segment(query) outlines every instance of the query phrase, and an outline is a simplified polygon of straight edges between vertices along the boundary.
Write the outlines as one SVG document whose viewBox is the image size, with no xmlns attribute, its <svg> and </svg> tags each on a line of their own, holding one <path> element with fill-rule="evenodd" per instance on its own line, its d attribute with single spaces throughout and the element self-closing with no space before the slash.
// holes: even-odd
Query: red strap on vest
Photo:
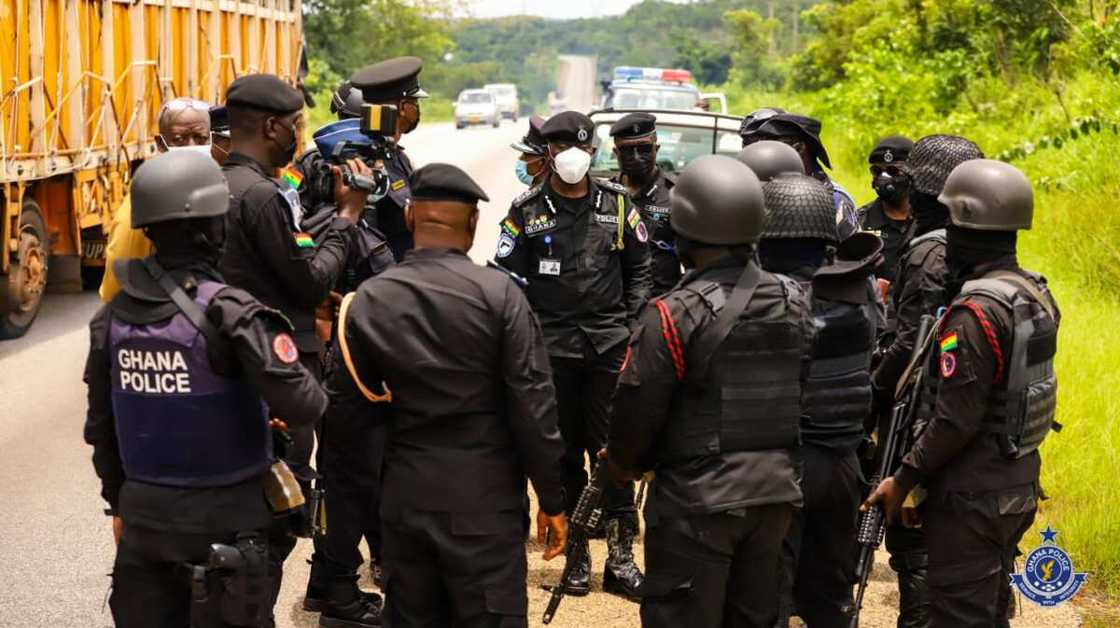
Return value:
<svg viewBox="0 0 1120 628">
<path fill-rule="evenodd" d="M 674 365 L 678 381 L 683 381 L 685 373 L 685 365 L 682 345 L 680 339 L 679 332 L 673 320 L 668 307 L 663 300 L 659 299 L 655 303 L 660 315 L 662 334 L 671 355 Z"/>
<path fill-rule="evenodd" d="M 1005 367 L 1004 357 L 995 332 L 991 323 L 984 313 L 982 308 L 975 302 L 969 299 L 960 304 L 974 314 L 978 320 L 987 341 L 992 350 L 997 363 L 996 372 L 994 378 L 994 383 L 1000 383 L 1003 379 Z"/>
</svg>

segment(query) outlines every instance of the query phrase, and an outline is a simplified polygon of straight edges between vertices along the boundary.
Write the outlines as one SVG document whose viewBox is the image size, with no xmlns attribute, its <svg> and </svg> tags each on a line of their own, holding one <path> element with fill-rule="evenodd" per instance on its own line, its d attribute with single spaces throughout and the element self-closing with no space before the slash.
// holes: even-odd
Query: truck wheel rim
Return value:
<svg viewBox="0 0 1120 628">
<path fill-rule="evenodd" d="M 46 253 L 38 236 L 32 228 L 28 227 L 22 230 L 20 241 L 20 271 L 18 292 L 19 298 L 19 311 L 28 312 L 34 309 L 42 294 L 46 281 Z"/>
</svg>

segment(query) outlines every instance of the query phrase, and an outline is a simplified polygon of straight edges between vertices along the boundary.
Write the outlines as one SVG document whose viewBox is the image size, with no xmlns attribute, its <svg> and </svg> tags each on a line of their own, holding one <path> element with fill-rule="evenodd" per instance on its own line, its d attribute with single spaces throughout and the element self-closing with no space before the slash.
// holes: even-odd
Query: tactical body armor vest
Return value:
<svg viewBox="0 0 1120 628">
<path fill-rule="evenodd" d="M 987 430 L 1000 436 L 1001 452 L 1010 459 L 1021 458 L 1037 450 L 1051 429 L 1060 430 L 1060 425 L 1055 421 L 1057 384 L 1053 365 L 1056 352 L 1058 321 L 1044 279 L 1039 275 L 1028 272 L 1029 278 L 1011 271 L 994 271 L 980 278 L 965 283 L 953 306 L 959 306 L 970 297 L 981 294 L 1011 311 L 1013 328 L 1009 354 L 1003 358 L 1002 373 L 998 372 L 986 422 Z"/>
<path fill-rule="evenodd" d="M 863 305 L 820 299 L 814 296 L 812 301 L 814 324 L 817 334 L 813 347 L 809 375 L 805 384 L 803 401 L 805 413 L 801 423 L 801 432 L 805 442 L 836 449 L 855 449 L 864 435 L 864 421 L 871 411 L 872 395 L 870 376 L 870 367 L 876 332 L 874 322 L 877 316 L 873 300 Z"/>
<path fill-rule="evenodd" d="M 723 453 L 796 448 L 799 444 L 799 423 L 801 412 L 801 372 L 802 356 L 807 342 L 801 323 L 808 314 L 799 288 L 793 281 L 763 272 L 756 291 L 726 338 L 715 351 L 708 354 L 704 335 L 715 333 L 717 325 L 707 324 L 688 345 L 685 363 L 699 366 L 685 372 L 683 394 L 675 396 L 666 427 L 660 435 L 657 446 L 658 459 L 663 462 L 675 462 Z M 701 296 L 714 315 L 718 316 L 728 297 L 718 282 L 700 281 L 682 287 Z"/>
<path fill-rule="evenodd" d="M 181 311 L 167 320 L 137 326 L 113 317 L 108 335 L 113 385 L 111 397 L 121 458 L 127 479 L 165 486 L 197 488 L 229 486 L 266 472 L 273 456 L 265 407 L 258 392 L 246 381 L 217 374 L 210 364 L 207 339 Z M 204 310 L 215 294 L 227 286 L 218 282 L 202 281 L 193 300 Z"/>
</svg>

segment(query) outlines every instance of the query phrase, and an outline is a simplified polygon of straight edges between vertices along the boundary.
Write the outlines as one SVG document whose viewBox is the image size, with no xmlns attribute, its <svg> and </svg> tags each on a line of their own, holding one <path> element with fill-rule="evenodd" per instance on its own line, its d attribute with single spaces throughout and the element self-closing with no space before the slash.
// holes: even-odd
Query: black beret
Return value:
<svg viewBox="0 0 1120 628">
<path fill-rule="evenodd" d="M 656 117 L 647 113 L 638 112 L 626 115 L 613 124 L 610 129 L 610 135 L 615 138 L 620 139 L 639 139 L 650 135 L 654 133 L 656 129 Z"/>
<path fill-rule="evenodd" d="M 802 140 L 809 144 L 813 153 L 825 167 L 831 168 L 829 157 L 820 138 L 821 122 L 814 118 L 792 113 L 779 113 L 768 118 L 759 125 L 754 132 L 765 137 L 771 137 L 775 138 L 790 137 Z"/>
<path fill-rule="evenodd" d="M 489 197 L 467 173 L 453 165 L 442 163 L 431 163 L 413 172 L 409 179 L 412 198 L 418 200 L 444 200 L 468 203 L 475 203 L 479 200 L 490 201 Z"/>
<path fill-rule="evenodd" d="M 541 131 L 544 138 L 549 141 L 585 144 L 590 144 L 592 139 L 594 123 L 585 115 L 576 111 L 564 111 L 549 118 L 542 127 Z"/>
<path fill-rule="evenodd" d="M 377 103 L 394 102 L 402 98 L 411 97 L 420 98 L 428 96 L 418 85 L 418 75 L 422 69 L 423 62 L 419 57 L 406 56 L 391 59 L 361 68 L 350 77 L 350 83 L 362 92 L 364 100 L 369 103 Z"/>
<path fill-rule="evenodd" d="M 230 127 L 228 111 L 225 106 L 216 106 L 210 108 L 209 112 L 211 132 L 228 138 L 230 134 Z"/>
<path fill-rule="evenodd" d="M 903 136 L 897 135 L 892 135 L 880 139 L 875 147 L 872 151 L 869 158 L 869 163 L 886 163 L 903 162 L 907 160 L 910 152 L 914 145 L 913 141 Z"/>
<path fill-rule="evenodd" d="M 546 151 L 546 142 L 541 132 L 541 129 L 544 123 L 544 118 L 534 114 L 529 120 L 529 129 L 525 136 L 520 140 L 511 144 L 511 147 L 520 152 L 533 155 L 544 155 Z"/>
<path fill-rule="evenodd" d="M 238 105 L 281 114 L 289 114 L 301 110 L 304 105 L 304 98 L 299 90 L 272 74 L 249 74 L 234 80 L 227 89 L 226 105 Z"/>
</svg>

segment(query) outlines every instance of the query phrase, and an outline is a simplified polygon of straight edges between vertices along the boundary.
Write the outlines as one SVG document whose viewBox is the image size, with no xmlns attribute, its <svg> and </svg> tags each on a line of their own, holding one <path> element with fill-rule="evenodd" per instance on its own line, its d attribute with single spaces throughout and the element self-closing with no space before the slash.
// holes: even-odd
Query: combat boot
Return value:
<svg viewBox="0 0 1120 628">
<path fill-rule="evenodd" d="M 377 627 L 382 625 L 382 601 L 379 595 L 362 591 L 357 586 L 357 576 L 335 579 L 331 584 L 328 591 L 328 598 L 323 606 L 318 625 L 324 628 L 358 628 Z"/>
<path fill-rule="evenodd" d="M 591 569 L 589 548 L 587 548 L 587 541 L 584 541 L 585 549 L 583 553 L 583 557 L 580 561 L 573 569 L 570 581 L 565 592 L 569 595 L 578 596 L 587 596 L 590 592 L 590 575 Z"/>
<path fill-rule="evenodd" d="M 928 557 L 923 550 L 890 555 L 890 566 L 896 571 L 900 596 L 899 607 L 898 628 L 927 628 L 932 625 L 931 599 L 927 581 L 927 573 Z"/>
<path fill-rule="evenodd" d="M 643 581 L 643 575 L 634 560 L 633 543 L 638 528 L 635 512 L 621 517 L 609 519 L 606 523 L 608 554 L 604 572 L 604 591 L 622 596 L 633 601 L 639 601 L 639 588 Z"/>
<path fill-rule="evenodd" d="M 320 560 L 307 561 L 311 564 L 311 570 L 302 606 L 303 610 L 308 612 L 319 613 L 323 612 L 327 605 L 332 591 L 331 579 L 327 575 L 328 567 L 324 561 Z M 366 603 L 380 605 L 382 599 L 378 594 L 357 590 Z"/>
</svg>

